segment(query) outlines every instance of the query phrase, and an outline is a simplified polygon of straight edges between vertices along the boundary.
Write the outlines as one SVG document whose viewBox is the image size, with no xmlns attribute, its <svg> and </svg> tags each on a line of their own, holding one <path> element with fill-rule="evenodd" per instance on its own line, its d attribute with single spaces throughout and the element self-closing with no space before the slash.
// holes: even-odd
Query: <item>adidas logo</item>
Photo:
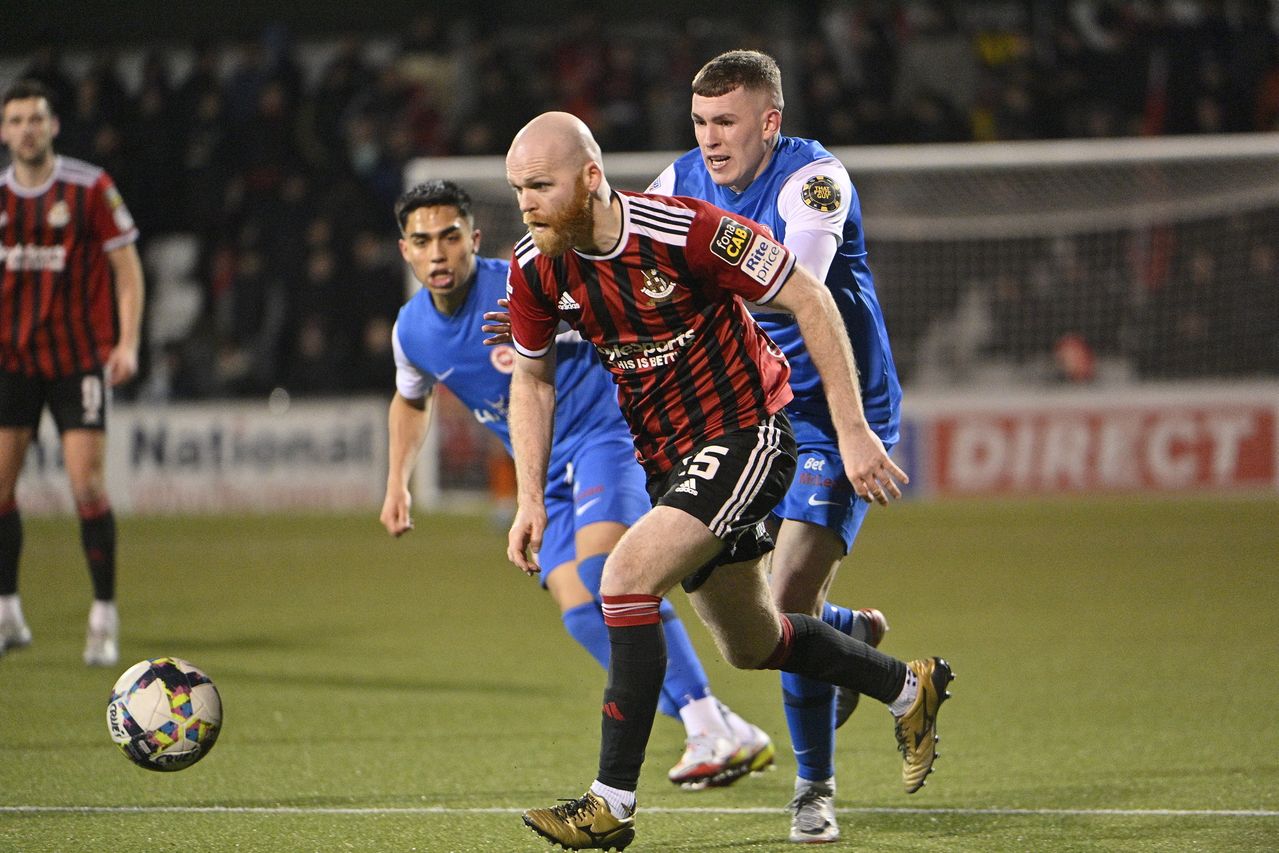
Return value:
<svg viewBox="0 0 1279 853">
<path fill-rule="evenodd" d="M 695 480 L 689 479 L 681 483 L 674 491 L 677 493 L 686 493 L 696 497 L 698 493 Z"/>
<path fill-rule="evenodd" d="M 567 291 L 561 295 L 557 305 L 558 310 L 563 311 L 580 311 L 581 307 L 571 296 Z"/>
</svg>

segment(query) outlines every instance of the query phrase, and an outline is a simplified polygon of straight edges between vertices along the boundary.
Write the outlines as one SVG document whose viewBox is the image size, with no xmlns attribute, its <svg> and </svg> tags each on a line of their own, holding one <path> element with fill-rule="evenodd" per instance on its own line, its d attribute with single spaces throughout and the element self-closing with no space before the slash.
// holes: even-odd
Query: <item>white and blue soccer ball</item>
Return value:
<svg viewBox="0 0 1279 853">
<path fill-rule="evenodd" d="M 126 757 L 142 768 L 158 771 L 177 771 L 193 765 L 212 749 L 222 728 L 222 708 L 219 693 L 210 678 L 201 670 L 187 661 L 172 657 L 160 657 L 139 662 L 123 673 L 114 685 L 107 708 L 107 722 L 110 736 Z"/>
</svg>

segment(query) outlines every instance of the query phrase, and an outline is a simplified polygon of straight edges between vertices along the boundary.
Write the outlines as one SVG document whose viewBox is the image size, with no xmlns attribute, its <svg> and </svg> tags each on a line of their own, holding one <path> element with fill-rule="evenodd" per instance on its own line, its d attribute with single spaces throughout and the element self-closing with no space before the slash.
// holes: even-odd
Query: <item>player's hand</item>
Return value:
<svg viewBox="0 0 1279 853">
<path fill-rule="evenodd" d="M 108 384 L 113 387 L 128 381 L 136 375 L 138 368 L 138 353 L 136 347 L 118 345 L 110 352 L 105 367 Z"/>
<path fill-rule="evenodd" d="M 510 332 L 510 316 L 507 310 L 484 312 L 483 317 L 487 322 L 481 326 L 481 330 L 492 335 L 483 341 L 484 345 L 492 346 L 512 343 L 512 338 Z M 509 300 L 505 298 L 499 298 L 498 305 L 503 309 L 509 309 Z"/>
<path fill-rule="evenodd" d="M 839 444 L 845 467 L 845 474 L 859 498 L 869 503 L 873 501 L 886 506 L 890 499 L 900 499 L 902 495 L 899 484 L 909 484 L 909 476 L 889 456 L 880 439 L 868 426 L 864 426 L 851 436 L 841 438 Z"/>
<path fill-rule="evenodd" d="M 413 529 L 413 522 L 411 516 L 411 496 L 407 489 L 389 489 L 386 495 L 379 519 L 390 535 L 398 538 Z"/>
<path fill-rule="evenodd" d="M 526 574 L 531 576 L 542 571 L 537 562 L 537 555 L 540 551 L 547 520 L 544 504 L 528 505 L 521 503 L 518 507 L 508 535 L 508 559 Z"/>
</svg>

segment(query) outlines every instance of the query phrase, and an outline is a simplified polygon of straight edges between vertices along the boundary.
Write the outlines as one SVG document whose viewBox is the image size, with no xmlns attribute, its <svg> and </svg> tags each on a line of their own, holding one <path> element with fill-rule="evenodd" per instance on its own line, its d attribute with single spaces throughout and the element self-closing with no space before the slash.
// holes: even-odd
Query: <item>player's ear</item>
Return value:
<svg viewBox="0 0 1279 853">
<path fill-rule="evenodd" d="M 781 111 L 776 109 L 770 109 L 764 116 L 764 125 L 763 129 L 765 137 L 772 137 L 780 132 L 782 115 Z"/>
<path fill-rule="evenodd" d="M 482 233 L 480 229 L 477 228 L 472 231 L 472 240 L 473 244 L 472 249 L 473 253 L 478 253 L 480 249 L 482 237 Z"/>
<path fill-rule="evenodd" d="M 594 194 L 599 188 L 603 179 L 603 173 L 601 167 L 597 162 L 591 160 L 585 163 L 583 175 L 586 187 L 589 193 Z"/>
</svg>

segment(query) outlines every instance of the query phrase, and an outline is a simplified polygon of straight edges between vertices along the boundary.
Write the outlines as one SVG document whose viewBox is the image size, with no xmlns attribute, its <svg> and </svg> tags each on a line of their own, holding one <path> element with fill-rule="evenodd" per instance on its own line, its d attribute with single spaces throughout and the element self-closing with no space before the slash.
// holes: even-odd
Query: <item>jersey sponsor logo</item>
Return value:
<svg viewBox="0 0 1279 853">
<path fill-rule="evenodd" d="M 841 502 L 837 501 L 817 500 L 816 495 L 810 494 L 807 501 L 807 504 L 814 507 L 824 505 L 830 505 L 837 506 L 841 504 Z"/>
<path fill-rule="evenodd" d="M 46 271 L 61 272 L 65 269 L 66 259 L 66 249 L 64 245 L 50 246 L 43 246 L 31 244 L 18 244 L 11 246 L 0 245 L 0 264 L 4 264 L 9 271 Z"/>
<path fill-rule="evenodd" d="M 509 346 L 496 346 L 490 352 L 490 360 L 493 367 L 501 373 L 506 374 L 513 374 L 515 367 L 515 350 Z"/>
<path fill-rule="evenodd" d="M 678 360 L 681 350 L 690 344 L 696 336 L 695 331 L 690 329 L 676 337 L 665 341 L 655 341 L 597 346 L 597 350 L 609 369 L 620 370 L 629 370 L 644 369 L 667 366 Z"/>
<path fill-rule="evenodd" d="M 557 303 L 557 309 L 562 312 L 573 311 L 580 311 L 581 307 L 568 292 L 564 292 L 560 297 Z"/>
<path fill-rule="evenodd" d="M 770 285 L 785 256 L 785 252 L 780 244 L 762 235 L 756 235 L 742 264 L 742 269 L 752 278 L 763 285 Z"/>
<path fill-rule="evenodd" d="M 830 212 L 839 208 L 842 199 L 839 188 L 830 177 L 819 175 L 810 178 L 805 184 L 801 192 L 801 199 L 805 205 L 820 212 Z"/>
<path fill-rule="evenodd" d="M 748 228 L 730 217 L 724 216 L 722 219 L 710 246 L 712 252 L 731 265 L 736 266 L 740 264 L 746 253 L 746 248 L 753 232 Z"/>
<path fill-rule="evenodd" d="M 641 270 L 646 284 L 640 290 L 655 302 L 663 302 L 669 300 L 674 292 L 676 285 L 654 268 Z"/>
<path fill-rule="evenodd" d="M 800 470 L 795 477 L 795 482 L 801 485 L 817 487 L 827 489 L 832 489 L 836 487 L 836 479 L 820 473 L 814 473 L 810 471 Z"/>
<path fill-rule="evenodd" d="M 451 367 L 441 373 L 433 373 L 433 375 L 438 382 L 444 382 L 453 374 L 457 367 Z"/>
<path fill-rule="evenodd" d="M 65 201 L 58 201 L 49 210 L 46 216 L 47 224 L 52 228 L 59 229 L 64 227 L 70 222 L 70 211 L 69 207 Z"/>
</svg>

